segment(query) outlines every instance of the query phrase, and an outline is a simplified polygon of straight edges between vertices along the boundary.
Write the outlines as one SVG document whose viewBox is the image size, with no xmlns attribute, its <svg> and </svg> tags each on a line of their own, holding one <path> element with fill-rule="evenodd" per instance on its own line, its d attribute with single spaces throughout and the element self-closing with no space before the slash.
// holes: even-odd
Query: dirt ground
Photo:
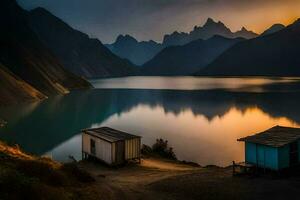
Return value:
<svg viewBox="0 0 300 200">
<path fill-rule="evenodd" d="M 283 178 L 266 175 L 258 177 L 244 176 L 232 177 L 232 168 L 204 167 L 197 167 L 173 161 L 155 158 L 142 159 L 141 165 L 134 164 L 130 164 L 124 167 L 116 168 L 109 168 L 97 163 L 85 161 L 80 163 L 80 167 L 88 171 L 96 179 L 96 183 L 91 186 L 91 192 L 97 189 L 97 194 L 101 194 L 98 199 L 125 200 L 140 200 L 138 199 L 148 200 L 167 199 L 165 200 L 194 199 L 250 199 L 261 200 L 270 199 L 274 200 L 297 199 L 300 195 L 300 177 L 287 177 Z"/>
</svg>

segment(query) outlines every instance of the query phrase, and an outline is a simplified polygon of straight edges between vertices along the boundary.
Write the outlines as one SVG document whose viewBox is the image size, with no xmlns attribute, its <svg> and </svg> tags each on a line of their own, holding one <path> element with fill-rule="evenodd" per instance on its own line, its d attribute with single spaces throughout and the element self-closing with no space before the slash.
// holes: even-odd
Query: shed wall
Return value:
<svg viewBox="0 0 300 200">
<path fill-rule="evenodd" d="M 256 155 L 256 144 L 251 143 L 247 142 L 245 142 L 245 160 L 247 163 L 256 164 L 257 160 Z"/>
<path fill-rule="evenodd" d="M 279 165 L 279 169 L 283 169 L 289 167 L 289 145 L 285 145 L 285 146 L 278 148 L 278 155 Z"/>
<path fill-rule="evenodd" d="M 87 154 L 91 155 L 90 148 L 90 139 L 93 139 L 95 142 L 96 150 L 96 154 L 95 156 L 101 160 L 109 164 L 112 164 L 113 160 L 112 151 L 112 144 L 106 141 L 96 137 L 92 136 L 88 134 L 84 134 L 82 135 L 83 143 L 83 152 L 87 153 Z"/>
<path fill-rule="evenodd" d="M 139 158 L 140 156 L 141 142 L 140 138 L 133 138 L 135 139 L 126 140 L 125 143 L 125 158 L 126 160 L 131 159 Z"/>
<path fill-rule="evenodd" d="M 112 162 L 113 164 L 116 160 L 116 144 L 114 143 L 110 144 L 112 145 L 112 151 L 111 149 L 112 158 Z"/>
<path fill-rule="evenodd" d="M 298 140 L 298 161 L 300 164 L 300 140 Z"/>
<path fill-rule="evenodd" d="M 265 163 L 264 163 L 266 167 L 272 169 L 277 170 L 278 168 L 278 152 L 277 148 L 265 146 L 262 146 L 264 149 L 265 156 L 264 154 L 265 159 Z"/>
<path fill-rule="evenodd" d="M 279 168 L 278 159 L 278 152 L 277 148 L 252 143 L 246 142 L 245 145 L 245 160 L 247 163 L 254 164 L 258 166 L 263 168 L 267 168 L 276 170 Z"/>
</svg>

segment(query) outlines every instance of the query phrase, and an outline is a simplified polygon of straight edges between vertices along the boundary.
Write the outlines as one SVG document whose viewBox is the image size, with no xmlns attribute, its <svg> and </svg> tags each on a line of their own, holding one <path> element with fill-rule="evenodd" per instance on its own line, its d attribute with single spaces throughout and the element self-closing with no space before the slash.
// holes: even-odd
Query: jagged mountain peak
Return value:
<svg viewBox="0 0 300 200">
<path fill-rule="evenodd" d="M 296 20 L 295 21 L 293 24 L 294 25 L 300 25 L 300 18 L 299 18 Z"/>
<path fill-rule="evenodd" d="M 286 27 L 282 24 L 277 24 L 279 23 L 272 25 L 271 27 L 264 31 L 261 35 L 263 36 L 271 34 L 279 31 L 285 28 Z"/>
<path fill-rule="evenodd" d="M 243 26 L 241 29 L 241 31 L 249 31 Z"/>
<path fill-rule="evenodd" d="M 254 38 L 258 36 L 258 34 L 252 31 L 251 31 L 244 27 L 241 28 L 241 29 L 233 33 L 234 36 L 236 37 L 240 37 L 248 39 Z"/>
<path fill-rule="evenodd" d="M 50 14 L 50 12 L 44 8 L 42 7 L 37 7 L 33 9 L 29 12 L 35 12 L 48 13 Z"/>
<path fill-rule="evenodd" d="M 170 36 L 178 36 L 186 34 L 187 33 L 176 31 L 175 31 L 171 34 L 166 34 L 165 37 Z"/>
<path fill-rule="evenodd" d="M 215 24 L 216 23 L 213 19 L 209 17 L 204 25 Z"/>
<path fill-rule="evenodd" d="M 143 64 L 150 59 L 162 49 L 163 47 L 161 44 L 156 42 L 152 40 L 146 41 L 139 41 L 137 40 L 133 37 L 127 34 L 128 35 L 119 35 L 115 42 L 111 44 L 107 44 L 106 46 L 115 54 L 123 58 L 127 58 L 128 59 L 132 62 L 137 65 L 141 65 Z"/>
<path fill-rule="evenodd" d="M 212 18 L 208 18 L 206 22 L 203 26 L 202 28 L 206 28 L 212 26 L 225 26 L 223 22 L 219 21 L 217 22 L 213 19 Z"/>
<path fill-rule="evenodd" d="M 122 35 L 122 34 L 118 36 L 116 40 L 116 43 L 120 42 L 124 42 L 124 41 L 128 42 L 132 42 L 137 43 L 139 42 L 133 37 L 128 34 Z"/>
</svg>

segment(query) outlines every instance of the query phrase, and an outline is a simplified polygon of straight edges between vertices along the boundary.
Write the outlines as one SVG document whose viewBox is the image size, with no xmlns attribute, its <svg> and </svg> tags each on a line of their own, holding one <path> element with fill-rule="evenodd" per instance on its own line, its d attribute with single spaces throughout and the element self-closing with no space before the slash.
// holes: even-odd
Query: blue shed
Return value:
<svg viewBox="0 0 300 200">
<path fill-rule="evenodd" d="M 246 164 L 251 164 L 261 168 L 264 168 L 274 170 L 279 170 L 291 167 L 300 164 L 300 155 L 298 152 L 300 148 L 300 128 L 293 128 L 289 127 L 275 126 L 275 127 L 254 135 L 243 138 L 238 139 L 238 141 L 245 141 L 245 160 Z"/>
</svg>

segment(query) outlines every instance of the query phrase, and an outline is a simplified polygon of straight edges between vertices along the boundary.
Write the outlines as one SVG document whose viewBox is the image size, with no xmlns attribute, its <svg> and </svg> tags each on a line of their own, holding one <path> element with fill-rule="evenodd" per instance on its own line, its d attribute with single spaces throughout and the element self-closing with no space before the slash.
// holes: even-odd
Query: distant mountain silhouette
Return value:
<svg viewBox="0 0 300 200">
<path fill-rule="evenodd" d="M 241 30 L 234 32 L 232 38 L 241 37 L 241 38 L 250 39 L 254 38 L 258 36 L 258 34 L 252 31 L 247 30 L 245 27 L 242 27 Z"/>
<path fill-rule="evenodd" d="M 138 42 L 136 39 L 129 35 L 120 35 L 113 44 L 107 44 L 106 46 L 114 53 L 122 58 L 126 58 L 133 62 L 133 63 L 137 65 L 141 65 L 148 61 L 149 60 L 155 55 L 163 48 L 162 44 L 157 43 L 152 40 L 148 41 L 144 41 Z"/>
<path fill-rule="evenodd" d="M 234 32 L 233 32 L 228 28 L 221 22 L 215 22 L 212 18 L 208 18 L 206 22 L 202 27 L 200 26 L 195 26 L 193 30 L 189 33 L 181 33 L 175 32 L 169 35 L 165 35 L 164 37 L 163 44 L 164 46 L 177 45 L 182 45 L 198 39 L 207 39 L 215 35 L 218 35 L 229 38 L 236 38 L 241 37 L 247 39 L 253 38 L 258 36 L 257 34 L 251 31 L 249 31 L 243 27 L 240 31 Z"/>
<path fill-rule="evenodd" d="M 135 74 L 135 66 L 127 60 L 118 57 L 112 53 L 97 39 L 88 38 L 89 36 L 79 31 L 75 30 L 67 24 L 43 8 L 37 8 L 29 12 L 30 25 L 46 46 L 49 47 L 62 62 L 67 69 L 75 74 L 88 78 L 109 77 L 126 76 Z"/>
<path fill-rule="evenodd" d="M 215 36 L 207 40 L 198 39 L 185 45 L 179 46 L 174 46 L 168 47 L 163 50 L 159 53 L 152 59 L 148 62 L 144 64 L 141 70 L 143 75 L 187 75 L 191 74 L 204 67 L 214 60 L 218 56 L 231 46 L 245 39 L 240 38 L 231 39 L 220 36 Z"/>
<path fill-rule="evenodd" d="M 263 36 L 271 34 L 279 31 L 285 28 L 286 27 L 282 24 L 275 24 L 273 25 L 261 34 L 261 36 Z"/>
<path fill-rule="evenodd" d="M 230 48 L 221 55 L 204 69 L 199 71 L 197 75 L 223 75 L 238 76 L 251 75 L 274 76 L 300 76 L 300 58 L 299 54 L 300 38 L 300 18 L 297 21 L 282 30 L 272 34 L 241 42 Z"/>
<path fill-rule="evenodd" d="M 27 18 L 28 12 L 19 7 L 15 0 L 0 0 L 0 7 L 0 63 L 8 69 L 12 73 L 38 90 L 42 93 L 46 95 L 59 94 L 63 94 L 67 92 L 71 89 L 85 88 L 91 86 L 88 82 L 66 71 L 63 66 L 59 61 L 40 41 L 28 24 Z"/>
<path fill-rule="evenodd" d="M 142 65 L 150 60 L 158 53 L 165 48 L 171 46 L 185 45 L 186 44 L 196 40 L 202 39 L 206 40 L 214 36 L 214 35 L 218 35 L 229 38 L 239 38 L 241 37 L 247 39 L 253 38 L 258 36 L 255 32 L 249 31 L 243 27 L 240 31 L 233 32 L 228 28 L 221 22 L 216 22 L 212 19 L 208 18 L 207 22 L 202 26 L 195 26 L 191 32 L 187 33 L 181 32 L 176 31 L 171 34 L 165 35 L 162 43 L 158 43 L 151 40 L 139 42 L 131 36 L 127 35 L 120 35 L 114 43 L 106 45 L 111 51 L 122 58 L 126 58 L 138 65 Z"/>
</svg>

